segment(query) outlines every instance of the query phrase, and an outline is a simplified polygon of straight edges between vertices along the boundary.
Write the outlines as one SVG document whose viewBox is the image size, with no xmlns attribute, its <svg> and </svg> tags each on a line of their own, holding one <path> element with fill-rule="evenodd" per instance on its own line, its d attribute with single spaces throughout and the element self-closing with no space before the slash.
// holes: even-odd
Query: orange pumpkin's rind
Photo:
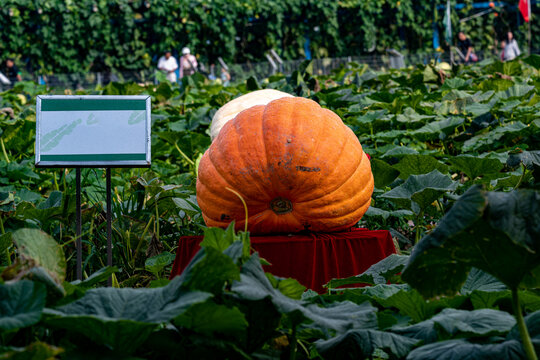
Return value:
<svg viewBox="0 0 540 360">
<path fill-rule="evenodd" d="M 227 186 L 239 192 L 248 205 L 248 229 L 253 234 L 298 232 L 304 230 L 319 232 L 328 232 L 348 229 L 357 223 L 369 207 L 374 184 L 370 163 L 357 138 L 335 113 L 321 107 L 314 101 L 300 97 L 275 100 L 266 105 L 255 106 L 243 111 L 226 124 L 200 161 L 197 183 L 197 199 L 207 226 L 226 227 L 234 219 L 238 230 L 244 228 L 245 214 L 243 204 L 235 194 L 226 190 Z"/>
</svg>

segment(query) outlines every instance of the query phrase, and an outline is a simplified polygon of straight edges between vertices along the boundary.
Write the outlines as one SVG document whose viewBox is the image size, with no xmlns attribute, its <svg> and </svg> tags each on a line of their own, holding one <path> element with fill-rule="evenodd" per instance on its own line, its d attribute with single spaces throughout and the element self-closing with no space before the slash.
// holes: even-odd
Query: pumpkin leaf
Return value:
<svg viewBox="0 0 540 360">
<path fill-rule="evenodd" d="M 539 70 L 540 68 L 540 55 L 534 54 L 532 54 L 527 57 L 521 60 L 524 60 L 522 61 L 532 66 L 536 69 Z"/>
<path fill-rule="evenodd" d="M 175 259 L 175 255 L 169 252 L 165 251 L 165 252 L 147 259 L 145 262 L 145 269 L 150 272 L 151 272 L 157 276 L 164 268 L 172 263 Z"/>
<path fill-rule="evenodd" d="M 243 313 L 236 307 L 230 308 L 224 305 L 217 304 L 212 301 L 207 301 L 203 303 L 196 304 L 179 316 L 174 319 L 174 324 L 179 327 L 183 327 L 204 335 L 211 336 L 219 335 L 229 337 L 244 338 L 248 324 Z"/>
<path fill-rule="evenodd" d="M 26 327 L 35 324 L 40 320 L 43 308 L 45 307 L 46 293 L 45 287 L 40 283 L 27 280 L 22 280 L 10 283 L 0 284 L 0 331 L 13 330 Z"/>
<path fill-rule="evenodd" d="M 423 299 L 419 292 L 413 289 L 408 284 L 379 284 L 374 286 L 365 288 L 362 291 L 363 294 L 369 296 L 371 300 L 385 307 L 397 308 L 403 315 L 409 316 L 415 322 L 419 322 L 431 318 L 437 312 L 446 307 L 458 307 L 466 300 L 466 296 L 455 296 L 451 298 L 442 297 L 437 299 L 431 299 L 429 302 Z"/>
<path fill-rule="evenodd" d="M 5 349 L 6 351 L 1 355 L 6 359 L 54 359 L 64 352 L 64 349 L 43 342 L 37 341 L 22 348 L 13 348 Z M 1 350 L 5 350 L 3 349 L 0 347 Z"/>
<path fill-rule="evenodd" d="M 222 292 L 225 283 L 230 283 L 234 280 L 239 279 L 240 272 L 235 262 L 234 257 L 241 257 L 242 242 L 235 242 L 224 252 L 219 251 L 212 247 L 203 247 L 193 258 L 179 277 L 183 283 L 183 285 L 186 289 L 204 291 L 210 292 L 214 294 L 218 294 Z M 237 254 L 232 257 L 229 254 Z"/>
<path fill-rule="evenodd" d="M 524 133 L 528 128 L 527 126 L 522 123 L 518 121 L 504 126 L 498 127 L 488 132 L 477 135 L 467 140 L 463 144 L 462 151 L 466 152 L 473 151 L 480 151 L 484 149 L 489 149 L 489 147 L 497 141 L 502 141 L 506 137 L 512 139 L 518 137 Z"/>
<path fill-rule="evenodd" d="M 369 329 L 354 329 L 328 340 L 319 340 L 315 342 L 315 346 L 319 354 L 326 359 L 362 359 L 372 357 L 375 350 L 380 349 L 398 358 L 404 358 L 420 341 L 411 338 L 377 330 Z"/>
<path fill-rule="evenodd" d="M 364 215 L 365 216 L 371 217 L 375 217 L 379 216 L 386 220 L 387 219 L 392 216 L 393 217 L 399 217 L 412 216 L 413 214 L 411 211 L 407 210 L 400 210 L 388 211 L 377 208 L 370 206 Z"/>
<path fill-rule="evenodd" d="M 381 156 L 381 158 L 385 158 L 394 157 L 400 158 L 406 155 L 414 154 L 418 154 L 418 151 L 409 147 L 401 146 L 395 146 L 390 149 Z"/>
<path fill-rule="evenodd" d="M 510 154 L 507 161 L 507 165 L 512 168 L 517 167 L 521 163 L 529 169 L 533 169 L 535 166 L 540 168 L 540 151 L 524 151 L 514 154 Z"/>
<path fill-rule="evenodd" d="M 417 213 L 424 209 L 446 192 L 455 190 L 458 184 L 445 175 L 441 174 L 438 170 L 434 170 L 429 173 L 421 175 L 410 175 L 403 184 L 379 196 L 396 201 L 400 204 L 407 206 Z M 413 203 L 416 203 L 419 209 L 414 209 Z"/>
<path fill-rule="evenodd" d="M 507 287 L 493 276 L 486 272 L 479 269 L 473 267 L 470 271 L 466 280 L 463 286 L 460 291 L 461 294 L 469 294 L 474 291 L 479 291 L 494 292 L 503 291 L 507 289 Z"/>
<path fill-rule="evenodd" d="M 129 353 L 134 351 L 149 335 L 160 324 L 168 322 L 188 310 L 192 305 L 203 302 L 211 296 L 211 294 L 197 291 L 187 291 L 182 289 L 182 282 L 180 277 L 175 277 L 166 287 L 137 289 L 123 288 L 101 288 L 88 290 L 83 297 L 69 304 L 53 309 L 45 309 L 44 313 L 48 315 L 46 323 L 54 327 L 62 328 L 82 335 L 99 344 L 105 345 L 115 350 Z"/>
<path fill-rule="evenodd" d="M 36 265 L 40 266 L 48 271 L 50 275 L 57 284 L 61 285 L 65 278 L 66 274 L 66 260 L 62 248 L 52 237 L 38 229 L 19 229 L 12 234 L 13 240 L 17 247 L 19 252 L 19 256 L 35 261 Z"/>
<path fill-rule="evenodd" d="M 405 327 L 393 327 L 391 331 L 401 335 L 410 337 L 416 339 L 422 340 L 426 343 L 434 342 L 438 339 L 444 339 L 458 337 L 465 337 L 469 338 L 506 335 L 516 324 L 515 318 L 507 312 L 490 309 L 486 309 L 470 311 L 447 308 L 429 319 L 416 324 Z"/>
<path fill-rule="evenodd" d="M 448 135 L 452 133 L 457 127 L 464 123 L 464 118 L 458 117 L 450 117 L 442 120 L 431 122 L 416 130 L 409 132 L 413 137 L 421 141 L 426 141 L 430 140 L 443 139 Z"/>
<path fill-rule="evenodd" d="M 490 158 L 482 158 L 466 154 L 450 157 L 449 160 L 456 169 L 463 172 L 472 180 L 476 179 L 478 176 L 482 176 L 490 174 L 495 174 L 499 172 L 503 168 L 503 164 L 499 160 Z"/>
<path fill-rule="evenodd" d="M 439 172 L 444 173 L 448 172 L 448 166 L 444 164 L 432 157 L 428 155 L 405 155 L 399 163 L 393 166 L 396 169 L 400 171 L 399 177 L 403 179 L 407 179 L 411 175 L 415 175 L 426 174 L 434 170 L 438 170 Z"/>
<path fill-rule="evenodd" d="M 463 339 L 450 340 L 429 344 L 418 348 L 409 353 L 406 359 L 413 360 L 426 360 L 430 359 L 447 360 L 475 359 L 482 360 L 505 360 L 520 359 L 524 358 L 521 343 L 517 340 L 511 340 L 500 343 L 488 344 L 476 344 Z"/>
<path fill-rule="evenodd" d="M 524 279 L 540 262 L 540 195 L 532 191 L 521 190 L 508 193 L 486 192 L 477 186 L 473 186 L 460 198 L 443 218 L 436 229 L 422 239 L 414 249 L 409 262 L 401 277 L 426 297 L 431 297 L 443 294 L 452 295 L 462 287 L 472 266 L 488 272 L 510 288 L 516 288 Z M 516 262 L 522 265 L 516 267 Z"/>
<path fill-rule="evenodd" d="M 346 285 L 364 283 L 375 285 L 380 284 L 385 284 L 392 278 L 402 270 L 410 257 L 402 255 L 392 254 L 391 255 L 371 266 L 363 273 L 355 276 L 339 279 L 332 279 L 326 286 L 329 288 L 335 288 Z"/>
<path fill-rule="evenodd" d="M 392 166 L 388 164 L 384 161 L 377 159 L 371 159 L 371 167 L 375 183 L 375 187 L 376 187 L 381 189 L 390 184 L 398 177 L 399 171 Z"/>
<path fill-rule="evenodd" d="M 348 301 L 333 303 L 326 307 L 320 307 L 315 304 L 309 304 L 302 301 L 289 298 L 274 288 L 266 276 L 260 264 L 260 260 L 256 252 L 243 266 L 242 268 L 240 281 L 233 282 L 232 291 L 238 295 L 241 299 L 252 301 L 258 301 L 269 298 L 279 312 L 283 314 L 289 314 L 294 313 L 297 318 L 310 320 L 312 323 L 306 326 L 317 329 L 321 329 L 325 333 L 330 329 L 334 330 L 337 334 L 344 333 L 352 327 L 371 328 L 377 328 L 376 309 L 368 303 L 358 305 Z"/>
</svg>

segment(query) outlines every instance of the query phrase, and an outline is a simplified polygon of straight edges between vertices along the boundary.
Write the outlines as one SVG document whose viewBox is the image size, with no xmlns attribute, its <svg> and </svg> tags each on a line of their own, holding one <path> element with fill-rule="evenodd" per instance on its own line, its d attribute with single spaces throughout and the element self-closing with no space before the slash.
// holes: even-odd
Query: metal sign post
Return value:
<svg viewBox="0 0 540 360">
<path fill-rule="evenodd" d="M 77 239 L 76 237 L 77 259 L 77 264 L 76 275 L 78 280 L 82 280 L 82 240 L 81 236 L 82 228 L 82 221 L 81 198 L 81 169 L 77 167 L 76 172 L 76 231 Z"/>
<path fill-rule="evenodd" d="M 82 221 L 81 198 L 81 168 L 106 168 L 106 207 L 107 229 L 107 265 L 112 267 L 112 207 L 111 184 L 111 167 L 151 167 L 150 140 L 151 110 L 151 96 L 45 96 L 41 95 L 37 97 L 36 112 L 36 167 L 69 167 L 76 168 L 76 230 L 77 266 L 76 273 L 77 279 L 82 280 Z M 108 285 L 112 285 L 112 278 L 108 279 Z"/>
</svg>

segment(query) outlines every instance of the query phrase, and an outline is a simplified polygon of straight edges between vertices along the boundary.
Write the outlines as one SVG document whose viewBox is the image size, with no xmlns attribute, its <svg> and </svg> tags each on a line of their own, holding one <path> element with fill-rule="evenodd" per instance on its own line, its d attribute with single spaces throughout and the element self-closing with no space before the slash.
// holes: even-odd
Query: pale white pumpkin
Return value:
<svg viewBox="0 0 540 360">
<path fill-rule="evenodd" d="M 271 89 L 265 89 L 263 90 L 257 90 L 241 96 L 230 101 L 221 107 L 215 114 L 212 119 L 212 122 L 210 128 L 210 134 L 212 142 L 217 137 L 221 129 L 226 123 L 234 118 L 240 112 L 256 105 L 266 105 L 271 101 L 285 97 L 294 97 L 287 93 Z"/>
</svg>

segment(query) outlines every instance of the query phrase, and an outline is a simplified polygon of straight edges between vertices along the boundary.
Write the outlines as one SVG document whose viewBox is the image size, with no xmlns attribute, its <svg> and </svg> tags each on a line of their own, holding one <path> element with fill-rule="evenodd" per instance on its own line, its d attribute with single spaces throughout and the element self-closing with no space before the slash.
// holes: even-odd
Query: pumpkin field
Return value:
<svg viewBox="0 0 540 360">
<path fill-rule="evenodd" d="M 471 66 L 460 65 L 447 70 L 432 64 L 378 71 L 354 62 L 333 71 L 332 76 L 315 75 L 308 60 L 290 75 L 276 75 L 224 87 L 196 73 L 177 84 L 111 83 L 103 87 L 77 92 L 24 82 L 0 94 L 0 359 L 413 359 L 538 359 L 540 343 L 540 56 L 533 55 L 508 62 L 485 60 Z M 232 223 L 225 229 L 206 227 L 197 199 L 197 175 L 205 163 L 203 155 L 211 143 L 210 121 L 218 109 L 232 99 L 259 89 L 271 89 L 310 99 L 337 114 L 360 142 L 363 152 L 368 154 L 375 188 L 358 227 L 389 230 L 398 251 L 357 276 L 330 280 L 323 295 L 304 287 L 295 279 L 275 276 L 262 269 L 267 262 L 250 248 L 250 234 Z M 112 169 L 112 217 L 113 267 L 108 267 L 104 169 L 82 169 L 82 214 L 83 280 L 76 280 L 75 169 L 35 169 L 36 96 L 45 94 L 114 95 L 150 95 L 152 99 L 152 164 L 150 169 Z M 201 249 L 180 276 L 168 280 L 180 236 L 204 234 Z M 253 190 L 265 185 L 252 182 Z M 111 276 L 112 287 L 105 286 Z"/>
</svg>

